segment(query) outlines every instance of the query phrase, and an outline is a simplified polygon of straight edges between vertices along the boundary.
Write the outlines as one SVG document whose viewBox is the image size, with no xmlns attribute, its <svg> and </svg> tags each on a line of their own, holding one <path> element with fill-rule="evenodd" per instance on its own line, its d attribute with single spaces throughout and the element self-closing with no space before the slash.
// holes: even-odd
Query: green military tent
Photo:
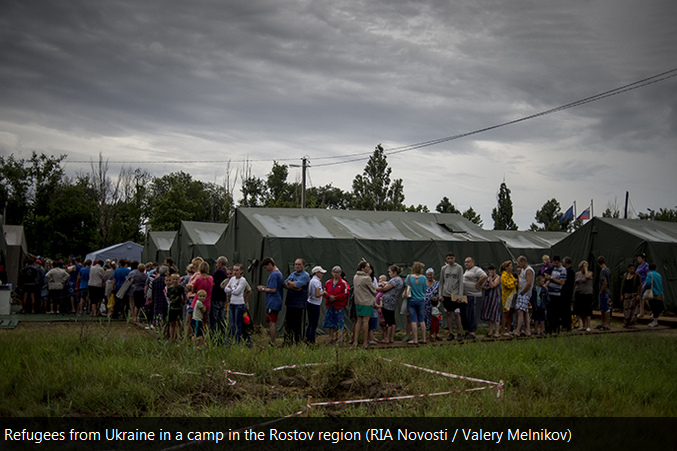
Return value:
<svg viewBox="0 0 677 451">
<path fill-rule="evenodd" d="M 502 230 L 498 231 L 493 230 L 484 232 L 486 235 L 499 240 L 505 245 L 512 255 L 514 261 L 519 255 L 524 255 L 532 267 L 539 268 L 542 264 L 542 256 L 546 254 L 552 257 L 552 247 L 557 243 L 567 237 L 570 233 L 564 232 L 534 231 L 520 231 Z"/>
<path fill-rule="evenodd" d="M 293 263 L 296 258 L 305 258 L 307 271 L 319 264 L 329 271 L 336 265 L 341 265 L 350 284 L 358 264 L 363 257 L 372 264 L 377 274 L 387 274 L 388 265 L 395 264 L 405 269 L 406 275 L 414 261 L 420 261 L 438 273 L 448 251 L 454 252 L 461 264 L 464 256 L 473 256 L 480 267 L 510 259 L 510 253 L 500 241 L 484 234 L 483 230 L 460 215 L 446 214 L 305 209 L 239 208 L 235 212 L 228 225 L 225 235 L 225 254 L 232 263 L 240 262 L 245 266 L 245 276 L 252 286 L 265 285 L 268 275 L 259 263 L 266 255 L 273 258 L 285 277 L 293 270 Z M 265 297 L 256 291 L 250 300 L 251 313 L 258 322 L 262 322 L 265 315 Z M 397 322 L 401 327 L 404 323 L 401 317 Z"/>
<path fill-rule="evenodd" d="M 149 231 L 147 235 L 146 240 L 142 254 L 142 258 L 143 262 L 162 262 L 167 258 L 171 256 L 171 249 L 178 233 L 175 231 Z"/>
<path fill-rule="evenodd" d="M 677 223 L 631 219 L 616 219 L 595 217 L 579 229 L 553 246 L 553 252 L 562 257 L 571 255 L 576 269 L 579 261 L 586 260 L 591 263 L 591 268 L 597 268 L 596 259 L 600 256 L 604 256 L 612 274 L 612 298 L 617 306 L 620 296 L 620 279 L 630 263 L 635 262 L 639 254 L 646 253 L 648 262 L 657 264 L 657 270 L 662 277 L 665 293 L 665 301 L 666 309 L 677 313 Z"/>
<path fill-rule="evenodd" d="M 181 221 L 180 227 L 175 238 L 170 251 L 170 256 L 173 258 L 181 273 L 184 273 L 187 266 L 195 257 L 199 256 L 209 263 L 213 273 L 216 259 L 221 255 L 225 255 L 223 237 L 227 224 L 221 223 Z"/>
</svg>

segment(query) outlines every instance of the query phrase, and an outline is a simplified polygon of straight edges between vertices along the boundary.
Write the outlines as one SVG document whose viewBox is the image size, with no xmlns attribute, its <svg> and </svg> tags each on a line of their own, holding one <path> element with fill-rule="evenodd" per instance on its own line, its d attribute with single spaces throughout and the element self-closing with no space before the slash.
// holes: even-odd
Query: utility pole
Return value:
<svg viewBox="0 0 677 451">
<path fill-rule="evenodd" d="M 624 219 L 627 219 L 628 217 L 628 207 L 629 197 L 629 193 L 630 192 L 626 191 L 625 203 L 624 214 Z"/>
<path fill-rule="evenodd" d="M 301 204 L 301 208 L 304 209 L 306 204 L 306 179 L 307 161 L 307 157 L 303 157 L 302 162 L 302 183 Z"/>
</svg>

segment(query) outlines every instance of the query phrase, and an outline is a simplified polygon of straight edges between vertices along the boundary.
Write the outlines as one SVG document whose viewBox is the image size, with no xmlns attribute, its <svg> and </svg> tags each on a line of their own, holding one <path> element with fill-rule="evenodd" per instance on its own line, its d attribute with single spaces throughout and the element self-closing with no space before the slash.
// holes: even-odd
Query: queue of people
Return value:
<svg viewBox="0 0 677 451">
<path fill-rule="evenodd" d="M 285 279 L 272 257 L 263 258 L 261 266 L 269 274 L 266 284 L 255 288 L 265 295 L 266 329 L 270 345 L 275 345 L 278 332 L 278 315 L 285 305 L 284 344 L 315 343 L 318 325 L 329 331 L 328 343 L 355 347 L 395 343 L 397 313 L 406 318 L 405 342 L 415 345 L 440 340 L 440 327 L 445 313 L 449 332 L 446 340 L 474 340 L 480 319 L 488 324 L 487 338 L 554 334 L 572 330 L 572 314 L 580 320 L 581 329 L 590 332 L 593 307 L 601 311 L 601 323 L 596 329 L 609 330 L 611 315 L 611 273 L 603 256 L 598 257 L 598 297 L 594 298 L 594 275 L 587 261 L 580 262 L 576 273 L 571 259 L 545 256 L 537 273 L 522 255 L 515 261 L 504 261 L 498 269 L 492 264 L 483 271 L 472 257 L 466 257 L 461 267 L 453 252 L 449 252 L 438 272 L 420 262 L 413 262 L 409 275 L 403 276 L 403 269 L 394 264 L 378 277 L 369 261 L 360 261 L 353 276 L 349 278 L 340 266 L 333 266 L 329 280 L 323 281 L 328 270 L 316 265 L 308 274 L 304 258 L 295 259 L 293 270 Z M 172 341 L 189 336 L 197 348 L 203 344 L 205 335 L 212 334 L 221 342 L 251 344 L 251 318 L 248 311 L 252 288 L 247 281 L 241 263 L 229 267 L 227 257 L 219 257 L 213 274 L 208 263 L 196 256 L 182 276 L 170 257 L 161 264 L 132 261 L 84 261 L 72 257 L 68 265 L 29 257 L 20 275 L 24 313 L 66 313 L 127 319 L 132 322 L 143 322 Z M 647 303 L 654 317 L 649 327 L 655 327 L 664 307 L 664 294 L 661 275 L 642 253 L 636 263 L 630 264 L 621 280 L 621 298 L 626 328 L 633 328 Z M 346 314 L 354 325 L 346 338 Z M 325 318 L 320 318 L 322 303 L 326 306 Z M 381 338 L 375 339 L 380 326 Z"/>
</svg>

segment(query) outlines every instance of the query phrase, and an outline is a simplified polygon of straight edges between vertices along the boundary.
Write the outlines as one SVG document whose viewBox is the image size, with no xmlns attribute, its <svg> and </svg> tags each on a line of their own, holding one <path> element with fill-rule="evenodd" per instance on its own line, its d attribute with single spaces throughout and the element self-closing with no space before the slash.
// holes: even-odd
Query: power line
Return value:
<svg viewBox="0 0 677 451">
<path fill-rule="evenodd" d="M 647 86 L 677 76 L 677 68 L 671 70 L 592 96 L 534 114 L 499 124 L 451 136 L 414 144 L 384 150 L 384 154 L 388 155 L 392 155 L 431 146 L 477 134 L 551 114 L 580 106 L 586 104 Z M 345 157 L 351 157 L 359 155 L 361 157 L 338 162 L 315 165 L 314 167 L 331 166 L 369 159 L 371 155 L 365 156 L 364 153 L 342 156 Z M 321 157 L 316 159 L 325 159 L 330 157 Z"/>
<path fill-rule="evenodd" d="M 675 68 L 647 78 L 610 90 L 534 114 L 498 124 L 454 135 L 404 146 L 384 150 L 384 155 L 393 155 L 427 147 L 489 131 L 570 109 L 657 83 L 677 76 L 677 68 Z M 196 163 L 215 164 L 259 162 L 270 162 L 270 159 L 242 160 L 201 160 L 187 161 L 183 160 L 155 161 L 106 161 L 110 164 L 177 164 Z M 319 167 L 332 166 L 367 160 L 371 157 L 371 153 L 367 155 L 363 152 L 343 155 L 317 157 L 313 160 L 346 159 L 342 161 L 312 165 L 316 168 Z M 74 160 L 66 160 L 67 163 L 78 164 L 90 164 L 94 161 Z M 283 159 L 274 159 L 274 161 L 298 161 L 298 158 L 285 158 Z"/>
</svg>

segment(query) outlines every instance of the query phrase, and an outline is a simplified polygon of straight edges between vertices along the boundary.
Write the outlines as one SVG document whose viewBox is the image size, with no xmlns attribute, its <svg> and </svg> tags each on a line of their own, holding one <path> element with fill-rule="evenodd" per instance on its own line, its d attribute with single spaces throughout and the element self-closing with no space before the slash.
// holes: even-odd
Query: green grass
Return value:
<svg viewBox="0 0 677 451">
<path fill-rule="evenodd" d="M 372 416 L 677 416 L 677 343 L 673 332 L 574 336 L 506 342 L 479 342 L 470 344 L 370 350 L 321 347 L 266 348 L 261 336 L 253 349 L 242 347 L 213 347 L 198 352 L 187 345 L 174 345 L 140 332 L 134 326 L 95 323 L 76 326 L 25 328 L 0 332 L 0 416 L 253 416 L 280 417 L 304 409 L 310 396 L 312 402 L 398 396 L 474 388 L 483 385 L 406 368 L 401 362 L 445 372 L 492 381 L 504 380 L 506 386 L 499 400 L 493 390 L 412 400 L 312 408 L 310 416 Z M 327 365 L 272 372 L 276 366 L 327 361 Z M 257 374 L 253 377 L 230 375 L 237 383 L 230 386 L 222 369 Z"/>
</svg>

